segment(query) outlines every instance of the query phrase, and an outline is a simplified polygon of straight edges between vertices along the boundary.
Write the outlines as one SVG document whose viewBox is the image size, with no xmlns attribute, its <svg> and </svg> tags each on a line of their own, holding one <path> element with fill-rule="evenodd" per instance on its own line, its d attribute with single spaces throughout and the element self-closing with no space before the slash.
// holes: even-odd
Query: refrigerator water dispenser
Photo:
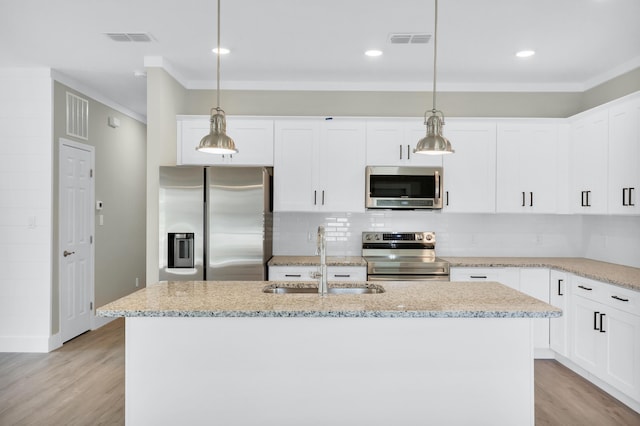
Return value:
<svg viewBox="0 0 640 426">
<path fill-rule="evenodd" d="M 194 268 L 195 263 L 194 248 L 194 233 L 168 233 L 168 268 Z"/>
</svg>

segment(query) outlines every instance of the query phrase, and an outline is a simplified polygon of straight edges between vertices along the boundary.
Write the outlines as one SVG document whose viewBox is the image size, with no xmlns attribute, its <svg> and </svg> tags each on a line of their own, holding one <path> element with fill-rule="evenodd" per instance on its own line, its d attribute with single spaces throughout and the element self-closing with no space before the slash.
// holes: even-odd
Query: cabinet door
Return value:
<svg viewBox="0 0 640 426">
<path fill-rule="evenodd" d="M 239 153 L 228 155 L 226 164 L 244 166 L 273 166 L 274 122 L 272 119 L 249 119 L 234 117 L 227 117 L 227 134 L 234 139 Z"/>
<path fill-rule="evenodd" d="M 445 200 L 444 198 L 444 209 L 448 212 L 495 213 L 496 181 L 496 126 L 494 122 L 449 122 L 447 130 L 447 137 L 451 140 L 455 150 L 455 154 L 443 156 Z"/>
<path fill-rule="evenodd" d="M 364 212 L 366 136 L 365 131 L 365 122 L 361 120 L 333 120 L 322 123 L 319 153 L 319 166 L 318 207 L 323 211 L 346 212 Z"/>
<path fill-rule="evenodd" d="M 640 316 L 631 314 L 608 306 L 604 311 L 605 315 L 602 319 L 602 329 L 607 351 L 603 368 L 603 379 L 618 389 L 636 400 L 640 400 Z"/>
<path fill-rule="evenodd" d="M 220 155 L 203 153 L 195 150 L 200 140 L 210 132 L 210 118 L 206 116 L 180 116 L 177 122 L 177 165 L 227 165 L 250 166 L 256 165 L 273 166 L 273 119 L 256 119 L 240 117 L 227 117 L 227 134 L 235 140 L 239 153 Z"/>
<path fill-rule="evenodd" d="M 582 117 L 571 125 L 571 181 L 569 199 L 572 212 L 586 214 L 605 214 L 607 210 L 607 180 L 608 148 L 608 111 L 597 111 Z"/>
<path fill-rule="evenodd" d="M 571 358 L 577 364 L 594 374 L 598 374 L 601 367 L 605 349 L 600 334 L 600 313 L 602 313 L 602 305 L 592 300 L 584 298 L 572 293 L 571 314 L 571 323 L 572 345 Z"/>
<path fill-rule="evenodd" d="M 608 172 L 608 213 L 613 214 L 640 214 L 640 203 L 638 199 L 638 190 L 640 190 L 640 139 L 640 100 L 636 99 L 614 107 L 609 110 Z"/>
<path fill-rule="evenodd" d="M 557 193 L 556 189 L 558 168 L 557 159 L 558 130 L 556 125 L 552 124 L 524 123 L 511 124 L 499 123 L 497 127 L 497 211 L 511 213 L 555 213 L 557 203 Z"/>
<path fill-rule="evenodd" d="M 313 211 L 317 210 L 321 194 L 318 194 L 317 186 L 318 178 L 318 152 L 320 132 L 320 123 L 316 120 L 276 120 L 275 125 L 274 158 L 274 211 Z"/>
<path fill-rule="evenodd" d="M 426 133 L 426 127 L 422 124 L 422 120 L 417 118 L 413 120 L 400 120 L 368 119 L 366 125 L 366 165 L 378 165 L 397 166 L 401 165 L 430 166 L 442 166 L 442 157 L 420 154 L 414 154 L 413 150 L 418 142 Z"/>
<path fill-rule="evenodd" d="M 568 276 L 566 273 L 552 270 L 550 273 L 550 286 L 549 290 L 550 298 L 549 304 L 562 309 L 563 313 L 561 317 L 549 319 L 550 325 L 550 334 L 549 338 L 550 344 L 550 348 L 562 356 L 568 356 L 567 345 L 567 330 L 568 318 L 567 301 L 568 299 L 567 292 L 569 288 L 567 280 Z"/>
</svg>

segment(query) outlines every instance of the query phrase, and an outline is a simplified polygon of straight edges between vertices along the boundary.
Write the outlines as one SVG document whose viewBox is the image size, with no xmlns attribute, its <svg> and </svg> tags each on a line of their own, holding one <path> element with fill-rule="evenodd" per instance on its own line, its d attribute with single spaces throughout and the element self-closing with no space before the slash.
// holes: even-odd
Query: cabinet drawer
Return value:
<svg viewBox="0 0 640 426">
<path fill-rule="evenodd" d="M 450 275 L 450 281 L 499 281 L 500 275 L 502 268 L 465 268 L 467 267 L 459 268 L 451 268 Z"/>
<path fill-rule="evenodd" d="M 603 293 L 605 296 L 606 304 L 610 306 L 625 312 L 639 316 L 640 316 L 640 292 L 635 291 L 619 287 L 612 285 L 606 284 Z"/>
<path fill-rule="evenodd" d="M 319 267 L 311 266 L 269 266 L 269 281 L 317 281 L 317 278 L 313 278 L 313 274 L 319 271 Z"/>
<path fill-rule="evenodd" d="M 328 281 L 366 281 L 367 277 L 366 267 L 332 266 L 328 266 Z"/>
<path fill-rule="evenodd" d="M 580 277 L 574 276 L 571 283 L 571 291 L 573 295 L 577 295 L 588 299 L 600 302 L 604 301 L 604 284 L 587 278 Z"/>
</svg>

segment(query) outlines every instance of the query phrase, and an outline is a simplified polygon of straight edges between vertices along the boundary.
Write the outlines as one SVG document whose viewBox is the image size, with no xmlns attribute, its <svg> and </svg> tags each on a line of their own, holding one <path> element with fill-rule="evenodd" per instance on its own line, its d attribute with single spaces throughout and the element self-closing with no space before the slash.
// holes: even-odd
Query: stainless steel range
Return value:
<svg viewBox="0 0 640 426">
<path fill-rule="evenodd" d="M 388 233 L 378 232 L 362 232 L 362 255 L 367 262 L 367 279 L 371 281 L 410 280 L 438 280 L 449 281 L 449 263 L 443 259 L 437 258 L 435 253 L 436 237 L 434 232 L 412 232 L 406 233 L 392 232 Z"/>
</svg>

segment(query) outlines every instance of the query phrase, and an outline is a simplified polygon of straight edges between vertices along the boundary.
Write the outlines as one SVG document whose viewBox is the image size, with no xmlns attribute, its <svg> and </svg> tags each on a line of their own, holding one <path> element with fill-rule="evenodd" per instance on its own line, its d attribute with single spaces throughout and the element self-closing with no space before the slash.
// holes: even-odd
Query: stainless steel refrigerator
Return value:
<svg viewBox="0 0 640 426">
<path fill-rule="evenodd" d="M 160 167 L 159 220 L 160 280 L 182 281 L 205 280 L 239 281 L 244 280 L 267 280 L 267 262 L 272 254 L 272 167 Z"/>
</svg>

